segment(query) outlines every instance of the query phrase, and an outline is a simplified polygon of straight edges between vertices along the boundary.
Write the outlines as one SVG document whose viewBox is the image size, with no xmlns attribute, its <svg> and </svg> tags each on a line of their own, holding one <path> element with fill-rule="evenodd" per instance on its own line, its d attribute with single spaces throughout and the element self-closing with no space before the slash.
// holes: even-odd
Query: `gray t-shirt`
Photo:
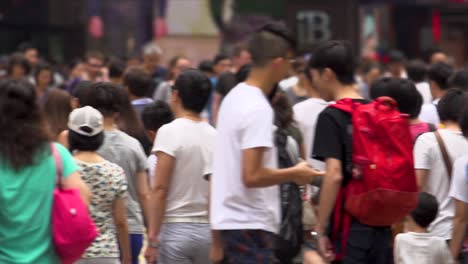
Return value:
<svg viewBox="0 0 468 264">
<path fill-rule="evenodd" d="M 140 234 L 144 232 L 144 227 L 142 211 L 139 203 L 136 186 L 137 181 L 136 178 L 137 173 L 147 170 L 147 158 L 141 144 L 135 139 L 121 131 L 117 130 L 110 130 L 105 132 L 105 136 L 104 143 L 98 151 L 98 154 L 104 158 L 120 166 L 124 171 L 126 175 L 128 184 L 128 193 L 126 201 L 127 215 L 129 229 L 129 233 L 134 234 Z"/>
</svg>

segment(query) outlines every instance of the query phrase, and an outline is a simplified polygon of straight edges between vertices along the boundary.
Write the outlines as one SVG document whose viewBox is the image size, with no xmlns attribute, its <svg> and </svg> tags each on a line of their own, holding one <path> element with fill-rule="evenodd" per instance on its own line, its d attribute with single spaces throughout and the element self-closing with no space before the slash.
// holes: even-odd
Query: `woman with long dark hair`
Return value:
<svg viewBox="0 0 468 264">
<path fill-rule="evenodd" d="M 55 88 L 52 88 L 48 93 L 45 99 L 43 109 L 47 123 L 49 131 L 51 133 L 52 139 L 56 140 L 61 132 L 67 129 L 68 116 L 72 110 L 71 104 L 72 98 L 66 91 Z"/>
<path fill-rule="evenodd" d="M 25 81 L 6 80 L 0 82 L 0 112 L 2 116 L 0 120 L 0 236 L 0 263 L 59 263 L 52 242 L 51 221 L 52 200 L 56 179 L 56 168 L 47 131 L 39 109 L 36 92 L 33 86 Z M 67 149 L 58 144 L 54 144 L 60 155 L 63 170 L 62 183 L 64 188 L 75 188 L 80 189 L 82 198 L 87 202 L 89 198 L 89 191 L 77 172 L 77 166 Z"/>
</svg>

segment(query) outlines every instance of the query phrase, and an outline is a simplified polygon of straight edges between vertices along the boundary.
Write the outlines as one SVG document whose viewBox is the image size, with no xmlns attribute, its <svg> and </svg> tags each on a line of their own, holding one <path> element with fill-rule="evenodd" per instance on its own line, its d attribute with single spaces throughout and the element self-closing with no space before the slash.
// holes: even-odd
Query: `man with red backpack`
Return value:
<svg viewBox="0 0 468 264">
<path fill-rule="evenodd" d="M 326 174 L 321 188 L 316 229 L 312 234 L 317 243 L 318 251 L 325 260 L 337 263 L 391 263 L 391 243 L 392 235 L 390 226 L 412 210 L 417 203 L 417 187 L 413 167 L 412 146 L 408 119 L 398 112 L 395 100 L 388 98 L 380 98 L 372 102 L 363 99 L 356 88 L 354 76 L 355 70 L 355 57 L 348 42 L 330 41 L 318 47 L 309 63 L 315 87 L 319 90 L 321 97 L 328 101 L 336 101 L 321 113 L 318 119 L 312 157 L 326 162 Z"/>
</svg>

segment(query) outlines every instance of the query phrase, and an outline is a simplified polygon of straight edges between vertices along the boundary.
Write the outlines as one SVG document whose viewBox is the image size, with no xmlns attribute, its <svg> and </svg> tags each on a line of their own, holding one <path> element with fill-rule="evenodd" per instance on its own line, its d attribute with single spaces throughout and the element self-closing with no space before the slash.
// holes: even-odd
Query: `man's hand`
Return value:
<svg viewBox="0 0 468 264">
<path fill-rule="evenodd" d="M 305 162 L 301 162 L 295 166 L 296 171 L 297 169 L 297 174 L 294 180 L 298 185 L 304 185 L 308 184 L 312 182 L 314 177 L 322 176 L 326 175 L 324 171 L 320 171 L 312 168 L 308 163 L 304 161 Z"/>
<path fill-rule="evenodd" d="M 99 39 L 100 38 L 103 36 L 103 23 L 101 17 L 97 16 L 93 16 L 89 18 L 88 30 L 89 34 L 95 38 Z"/>
<path fill-rule="evenodd" d="M 144 255 L 147 263 L 149 264 L 153 264 L 157 263 L 157 260 L 159 253 L 157 248 L 153 248 L 148 246 L 146 249 L 145 253 Z"/>
<path fill-rule="evenodd" d="M 224 256 L 224 251 L 222 247 L 214 245 L 211 246 L 210 254 L 210 258 L 211 262 L 215 264 L 219 263 L 223 260 Z"/>
<path fill-rule="evenodd" d="M 319 252 L 322 257 L 325 261 L 330 262 L 334 260 L 335 259 L 335 255 L 333 251 L 333 248 L 328 237 L 327 236 L 323 236 L 319 238 L 318 239 L 318 246 Z"/>
<path fill-rule="evenodd" d="M 309 250 L 304 253 L 304 264 L 325 264 L 328 263 L 324 260 L 322 258 L 318 252 L 310 250 Z"/>
</svg>

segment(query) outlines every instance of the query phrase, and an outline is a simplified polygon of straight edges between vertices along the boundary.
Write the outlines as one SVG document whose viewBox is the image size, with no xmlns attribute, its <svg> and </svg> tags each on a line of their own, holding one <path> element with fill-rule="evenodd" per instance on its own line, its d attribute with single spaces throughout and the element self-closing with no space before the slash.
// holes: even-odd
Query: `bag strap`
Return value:
<svg viewBox="0 0 468 264">
<path fill-rule="evenodd" d="M 62 160 L 58 150 L 54 144 L 55 143 L 50 143 L 51 152 L 54 159 L 56 170 L 56 183 L 60 189 L 62 186 L 62 173 L 63 169 Z"/>
<path fill-rule="evenodd" d="M 451 158 L 450 157 L 445 144 L 439 132 L 438 131 L 434 132 L 434 133 L 440 149 L 448 175 L 449 179 L 449 181 L 451 180 L 452 166 Z"/>
</svg>

